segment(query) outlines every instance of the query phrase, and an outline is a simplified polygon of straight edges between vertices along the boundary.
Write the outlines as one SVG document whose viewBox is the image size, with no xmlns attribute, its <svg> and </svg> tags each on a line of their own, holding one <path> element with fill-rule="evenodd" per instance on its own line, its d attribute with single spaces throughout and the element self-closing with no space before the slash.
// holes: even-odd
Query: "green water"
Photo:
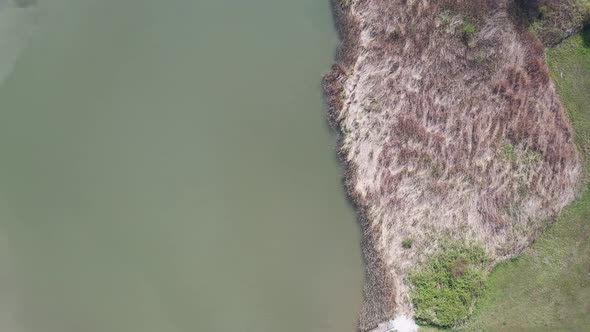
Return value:
<svg viewBox="0 0 590 332">
<path fill-rule="evenodd" d="M 0 332 L 128 332 L 223 331 L 263 332 L 354 331 L 360 299 L 362 266 L 360 257 L 359 231 L 340 184 L 340 171 L 334 153 L 335 140 L 324 121 L 320 77 L 330 66 L 337 41 L 327 0 L 44 0 L 37 9 L 4 8 L 0 14 L 0 45 L 9 45 L 0 51 L 0 266 Z"/>
</svg>

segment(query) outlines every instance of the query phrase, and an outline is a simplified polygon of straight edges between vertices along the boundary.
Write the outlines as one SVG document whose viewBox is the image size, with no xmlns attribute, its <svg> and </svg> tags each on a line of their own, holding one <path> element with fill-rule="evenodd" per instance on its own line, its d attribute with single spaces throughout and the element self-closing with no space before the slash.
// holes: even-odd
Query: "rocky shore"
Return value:
<svg viewBox="0 0 590 332">
<path fill-rule="evenodd" d="M 362 332 L 374 329 L 381 323 L 414 314 L 406 275 L 446 241 L 472 242 L 482 245 L 495 263 L 521 252 L 575 196 L 580 176 L 580 162 L 572 137 L 572 131 L 545 64 L 543 44 L 513 20 L 509 12 L 513 1 L 430 0 L 332 0 L 341 42 L 332 70 L 323 78 L 330 125 L 339 133 L 338 155 L 343 165 L 346 190 L 358 213 L 362 231 L 362 246 L 366 269 L 364 300 L 360 314 L 359 327 Z"/>
</svg>

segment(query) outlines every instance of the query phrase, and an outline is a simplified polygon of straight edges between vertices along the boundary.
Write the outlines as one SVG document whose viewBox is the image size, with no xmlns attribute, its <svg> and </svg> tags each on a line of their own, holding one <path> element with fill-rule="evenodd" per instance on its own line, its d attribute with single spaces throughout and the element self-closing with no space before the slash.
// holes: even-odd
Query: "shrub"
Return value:
<svg viewBox="0 0 590 332">
<path fill-rule="evenodd" d="M 590 21 L 590 2 L 587 0 L 513 0 L 509 8 L 509 13 L 514 22 L 521 28 L 527 29 L 534 33 L 540 40 L 548 46 L 554 46 L 558 44 L 572 33 L 578 31 L 586 23 Z"/>
<path fill-rule="evenodd" d="M 477 298 L 482 294 L 485 288 L 487 276 L 487 265 L 489 258 L 482 247 L 474 245 L 446 244 L 438 252 L 434 254 L 419 268 L 409 274 L 408 280 L 411 285 L 410 295 L 415 309 L 415 317 L 418 322 L 443 327 L 453 327 L 465 321 L 471 313 Z"/>
</svg>

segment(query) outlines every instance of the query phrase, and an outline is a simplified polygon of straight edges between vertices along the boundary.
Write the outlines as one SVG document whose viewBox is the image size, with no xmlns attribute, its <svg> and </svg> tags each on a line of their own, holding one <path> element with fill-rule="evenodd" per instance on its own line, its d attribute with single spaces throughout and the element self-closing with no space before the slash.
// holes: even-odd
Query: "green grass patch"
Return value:
<svg viewBox="0 0 590 332">
<path fill-rule="evenodd" d="M 422 324 L 430 324 L 445 327 L 451 327 L 463 322 L 470 314 L 477 298 L 483 291 L 486 285 L 488 256 L 482 247 L 474 245 L 448 244 L 441 247 L 439 252 L 434 254 L 418 269 L 409 275 L 408 280 L 412 286 L 410 293 L 415 310 L 415 319 Z"/>
<path fill-rule="evenodd" d="M 515 147 L 511 144 L 506 144 L 502 146 L 501 146 L 499 150 L 500 150 L 500 154 L 502 158 L 508 161 L 515 161 L 516 159 L 516 154 Z"/>
<path fill-rule="evenodd" d="M 574 129 L 575 141 L 582 155 L 585 168 L 590 170 L 590 66 L 590 27 L 580 34 L 574 36 L 569 39 L 556 48 L 547 50 L 547 61 L 549 65 L 551 74 L 562 100 Z"/>
<path fill-rule="evenodd" d="M 474 48 L 476 45 L 475 41 L 475 37 L 477 30 L 477 28 L 475 24 L 469 22 L 465 22 L 463 26 L 463 39 L 466 45 L 470 48 Z"/>
<path fill-rule="evenodd" d="M 412 248 L 414 241 L 414 240 L 410 238 L 407 238 L 402 241 L 402 246 L 404 249 L 408 249 Z"/>
<path fill-rule="evenodd" d="M 489 276 L 488 288 L 477 304 L 474 314 L 461 329 L 465 331 L 590 331 L 590 191 L 586 190 L 578 200 L 564 210 L 554 225 L 550 227 L 520 256 L 497 266 Z M 558 47 L 547 51 L 547 60 L 553 78 L 575 131 L 575 141 L 581 154 L 587 175 L 590 167 L 590 29 L 567 40 Z"/>
<path fill-rule="evenodd" d="M 477 30 L 475 25 L 471 23 L 466 23 L 463 27 L 463 33 L 468 36 L 472 36 L 476 33 L 476 29 Z"/>
</svg>

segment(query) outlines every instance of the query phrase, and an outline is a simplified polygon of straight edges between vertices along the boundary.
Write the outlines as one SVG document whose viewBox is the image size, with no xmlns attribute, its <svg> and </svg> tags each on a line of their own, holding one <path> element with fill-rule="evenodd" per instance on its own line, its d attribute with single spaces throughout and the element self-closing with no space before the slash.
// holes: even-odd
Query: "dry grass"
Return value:
<svg viewBox="0 0 590 332">
<path fill-rule="evenodd" d="M 343 41 L 336 64 L 325 78 L 330 123 L 341 133 L 339 155 L 345 166 L 345 178 L 349 195 L 358 208 L 363 229 L 363 246 L 367 269 L 365 299 L 360 318 L 360 330 L 369 330 L 379 323 L 401 314 L 412 315 L 413 311 L 408 295 L 408 286 L 404 281 L 408 270 L 445 241 L 474 241 L 482 244 L 496 263 L 523 250 L 560 210 L 574 199 L 580 167 L 570 128 L 543 59 L 543 45 L 529 33 L 517 27 L 508 11 L 511 4 L 508 0 L 451 1 L 402 0 L 347 0 L 334 2 Z M 413 238 L 412 249 L 403 249 L 402 240 Z M 475 32 L 466 37 L 466 28 L 468 24 L 475 26 Z"/>
</svg>

